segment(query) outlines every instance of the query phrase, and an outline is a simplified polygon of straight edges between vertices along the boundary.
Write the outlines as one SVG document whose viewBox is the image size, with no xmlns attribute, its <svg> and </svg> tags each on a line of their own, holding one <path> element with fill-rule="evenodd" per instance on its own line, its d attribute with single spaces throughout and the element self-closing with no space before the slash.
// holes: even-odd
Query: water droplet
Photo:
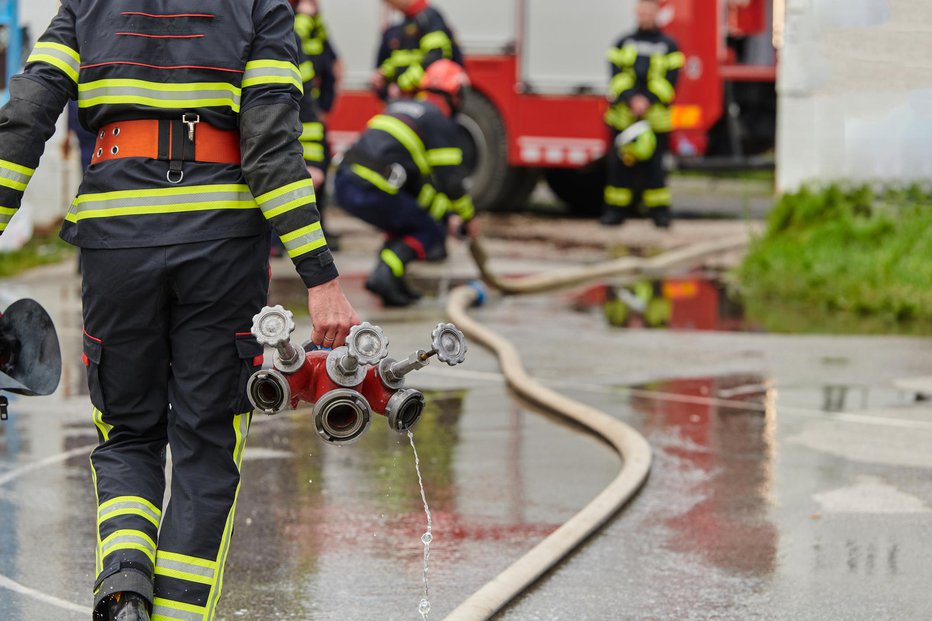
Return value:
<svg viewBox="0 0 932 621">
<path fill-rule="evenodd" d="M 430 612 L 431 608 L 431 603 L 425 598 L 420 600 L 418 608 L 421 615 L 426 615 Z"/>
<path fill-rule="evenodd" d="M 312 484 L 313 482 L 312 478 L 311 480 L 310 478 L 308 481 L 309 484 Z"/>
<path fill-rule="evenodd" d="M 426 532 L 422 535 L 421 539 L 422 543 L 426 545 L 430 544 L 432 541 L 432 535 L 430 532 Z"/>
</svg>

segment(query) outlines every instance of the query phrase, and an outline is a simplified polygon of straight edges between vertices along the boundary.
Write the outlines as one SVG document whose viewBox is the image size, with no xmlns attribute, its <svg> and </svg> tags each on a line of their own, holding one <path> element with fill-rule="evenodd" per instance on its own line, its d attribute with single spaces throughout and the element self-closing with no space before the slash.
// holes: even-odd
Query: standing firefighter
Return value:
<svg viewBox="0 0 932 621">
<path fill-rule="evenodd" d="M 446 59 L 463 66 L 463 56 L 452 31 L 447 25 L 441 13 L 425 0 L 385 0 L 386 4 L 404 13 L 404 21 L 389 28 L 384 32 L 376 63 L 376 69 L 372 82 L 373 86 L 383 99 L 395 99 L 403 93 L 414 93 L 418 88 L 427 68 L 435 62 Z"/>
<path fill-rule="evenodd" d="M 230 544 L 244 445 L 252 416 L 244 385 L 263 352 L 250 332 L 252 316 L 265 304 L 268 282 L 269 224 L 278 232 L 308 289 L 308 306 L 315 325 L 312 341 L 326 346 L 339 345 L 358 318 L 341 291 L 333 261 L 320 228 L 312 184 L 300 154 L 298 112 L 301 91 L 291 10 L 285 0 L 240 3 L 204 0 L 189 8 L 177 0 L 66 0 L 29 58 L 24 74 L 10 80 L 11 100 L 0 112 L 0 230 L 17 206 L 67 100 L 79 99 L 82 123 L 99 136 L 93 161 L 60 233 L 65 240 L 82 248 L 84 356 L 99 445 L 90 457 L 98 502 L 94 619 L 126 621 L 182 619 L 208 621 L 214 618 Z M 171 498 L 163 514 L 165 445 L 171 447 Z"/>
<path fill-rule="evenodd" d="M 421 93 L 416 100 L 400 100 L 389 104 L 385 112 L 371 119 L 361 138 L 346 154 L 336 175 L 336 193 L 339 204 L 349 213 L 385 231 L 388 237 L 376 267 L 366 283 L 367 289 L 382 298 L 386 306 L 404 307 L 414 303 L 421 296 L 405 282 L 406 264 L 413 260 L 443 255 L 446 229 L 472 237 L 477 233 L 473 200 L 464 187 L 463 152 L 458 143 L 458 131 L 452 117 L 461 105 L 462 90 L 469 82 L 464 70 L 453 61 L 441 60 L 429 66 L 421 84 Z"/>
<path fill-rule="evenodd" d="M 318 0 L 289 0 L 296 12 L 295 29 L 299 47 L 300 69 L 304 90 L 300 108 L 300 120 L 302 124 L 301 142 L 305 161 L 314 183 L 317 199 L 317 206 L 323 220 L 325 197 L 325 185 L 331 157 L 327 134 L 326 120 L 336 101 L 341 71 L 341 65 L 335 49 L 329 39 L 319 8 Z M 331 249 L 336 250 L 335 238 L 328 233 Z"/>
<path fill-rule="evenodd" d="M 608 156 L 608 184 L 605 190 L 605 204 L 601 222 L 606 225 L 621 225 L 636 208 L 639 196 L 656 226 L 668 228 L 672 220 L 670 191 L 666 185 L 666 173 L 663 160 L 668 148 L 671 120 L 670 105 L 674 98 L 679 69 L 684 65 L 684 57 L 673 40 L 660 31 L 657 20 L 660 6 L 659 0 L 639 0 L 637 7 L 638 31 L 622 38 L 608 53 L 612 75 L 609 96 L 612 103 L 606 115 L 606 121 L 612 132 L 613 141 Z"/>
</svg>

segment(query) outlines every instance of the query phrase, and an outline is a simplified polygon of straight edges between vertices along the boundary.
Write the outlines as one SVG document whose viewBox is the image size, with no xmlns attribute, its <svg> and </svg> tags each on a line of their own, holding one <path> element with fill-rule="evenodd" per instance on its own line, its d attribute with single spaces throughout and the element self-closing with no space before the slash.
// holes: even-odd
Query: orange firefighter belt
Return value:
<svg viewBox="0 0 932 621">
<path fill-rule="evenodd" d="M 183 177 L 182 162 L 202 162 L 241 165 L 240 137 L 237 131 L 219 130 L 206 123 L 201 123 L 198 115 L 186 114 L 179 119 L 172 120 L 162 119 L 122 121 L 109 124 L 101 128 L 98 134 L 92 164 L 96 164 L 114 159 L 135 157 L 154 159 L 169 162 L 169 180 L 175 182 L 171 174 Z"/>
</svg>

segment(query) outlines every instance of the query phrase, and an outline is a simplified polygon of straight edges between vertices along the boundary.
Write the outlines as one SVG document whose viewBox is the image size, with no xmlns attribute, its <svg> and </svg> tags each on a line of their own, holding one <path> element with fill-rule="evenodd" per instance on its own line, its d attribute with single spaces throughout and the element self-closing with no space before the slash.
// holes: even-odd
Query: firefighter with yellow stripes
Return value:
<svg viewBox="0 0 932 621">
<path fill-rule="evenodd" d="M 446 59 L 431 64 L 422 80 L 420 93 L 415 100 L 400 100 L 390 103 L 385 112 L 372 118 L 358 142 L 347 152 L 336 174 L 336 199 L 344 210 L 386 232 L 388 236 L 375 269 L 366 282 L 366 289 L 380 297 L 386 306 L 402 307 L 414 304 L 421 296 L 405 281 L 406 265 L 415 259 L 426 260 L 445 255 L 444 247 L 446 231 L 474 238 L 478 232 L 474 202 L 464 186 L 463 153 L 456 124 L 451 119 L 462 103 L 462 91 L 468 84 L 466 73 L 458 64 Z"/>
<path fill-rule="evenodd" d="M 454 34 L 441 13 L 426 0 L 384 0 L 386 4 L 403 13 L 403 20 L 387 29 L 383 34 L 376 62 L 376 69 L 371 84 L 383 99 L 394 99 L 404 94 L 411 94 L 417 91 L 428 67 L 435 62 L 446 59 L 463 66 L 463 57 Z"/>
<path fill-rule="evenodd" d="M 214 618 L 230 544 L 244 448 L 252 414 L 244 383 L 262 361 L 262 348 L 250 333 L 252 316 L 265 304 L 268 284 L 269 225 L 279 234 L 308 290 L 308 307 L 314 322 L 313 341 L 327 347 L 340 345 L 357 318 L 341 289 L 332 257 L 320 227 L 313 186 L 300 153 L 298 107 L 302 89 L 295 44 L 293 15 L 286 0 L 256 0 L 250 4 L 203 0 L 193 11 L 179 11 L 178 0 L 66 0 L 29 57 L 23 74 L 10 80 L 10 102 L 0 110 L 0 232 L 14 213 L 68 99 L 78 99 L 82 124 L 98 136 L 91 166 L 65 218 L 61 237 L 82 249 L 84 342 L 83 355 L 99 444 L 90 457 L 97 501 L 94 619 L 210 621 Z M 171 450 L 171 500 L 164 506 L 166 446 Z"/>
<path fill-rule="evenodd" d="M 621 38 L 608 54 L 611 71 L 609 94 L 610 106 L 604 118 L 611 131 L 612 139 L 608 154 L 608 181 L 605 189 L 602 225 L 619 226 L 636 208 L 638 202 L 642 202 L 656 226 L 667 229 L 672 222 L 671 195 L 666 183 L 665 156 L 668 151 L 671 126 L 670 106 L 674 98 L 679 71 L 684 63 L 684 56 L 673 39 L 661 32 L 658 23 L 660 0 L 639 0 L 637 4 L 638 31 Z"/>
<path fill-rule="evenodd" d="M 295 13 L 295 32 L 298 39 L 300 63 L 299 68 L 304 86 L 304 95 L 301 102 L 300 113 L 302 132 L 300 139 L 308 171 L 314 181 L 317 198 L 317 206 L 324 224 L 324 211 L 326 195 L 326 179 L 331 160 L 331 153 L 327 133 L 327 117 L 335 105 L 342 69 L 338 55 L 328 36 L 327 30 L 322 18 L 317 0 L 290 0 Z M 330 231 L 326 231 L 331 250 L 338 251 L 338 240 Z"/>
</svg>

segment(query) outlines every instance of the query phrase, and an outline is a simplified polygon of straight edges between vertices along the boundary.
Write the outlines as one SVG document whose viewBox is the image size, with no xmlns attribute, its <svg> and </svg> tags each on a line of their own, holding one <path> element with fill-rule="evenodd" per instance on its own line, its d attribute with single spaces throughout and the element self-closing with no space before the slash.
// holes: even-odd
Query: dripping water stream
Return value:
<svg viewBox="0 0 932 621">
<path fill-rule="evenodd" d="M 429 599 L 429 567 L 430 545 L 432 541 L 432 518 L 426 497 L 417 450 L 415 446 L 413 433 L 408 431 L 409 440 L 414 454 L 416 471 L 420 488 L 421 497 L 423 504 L 427 520 L 427 531 L 421 536 L 421 541 L 424 547 L 423 560 L 423 594 L 419 604 L 418 609 L 423 621 L 427 621 L 431 606 Z"/>
</svg>

